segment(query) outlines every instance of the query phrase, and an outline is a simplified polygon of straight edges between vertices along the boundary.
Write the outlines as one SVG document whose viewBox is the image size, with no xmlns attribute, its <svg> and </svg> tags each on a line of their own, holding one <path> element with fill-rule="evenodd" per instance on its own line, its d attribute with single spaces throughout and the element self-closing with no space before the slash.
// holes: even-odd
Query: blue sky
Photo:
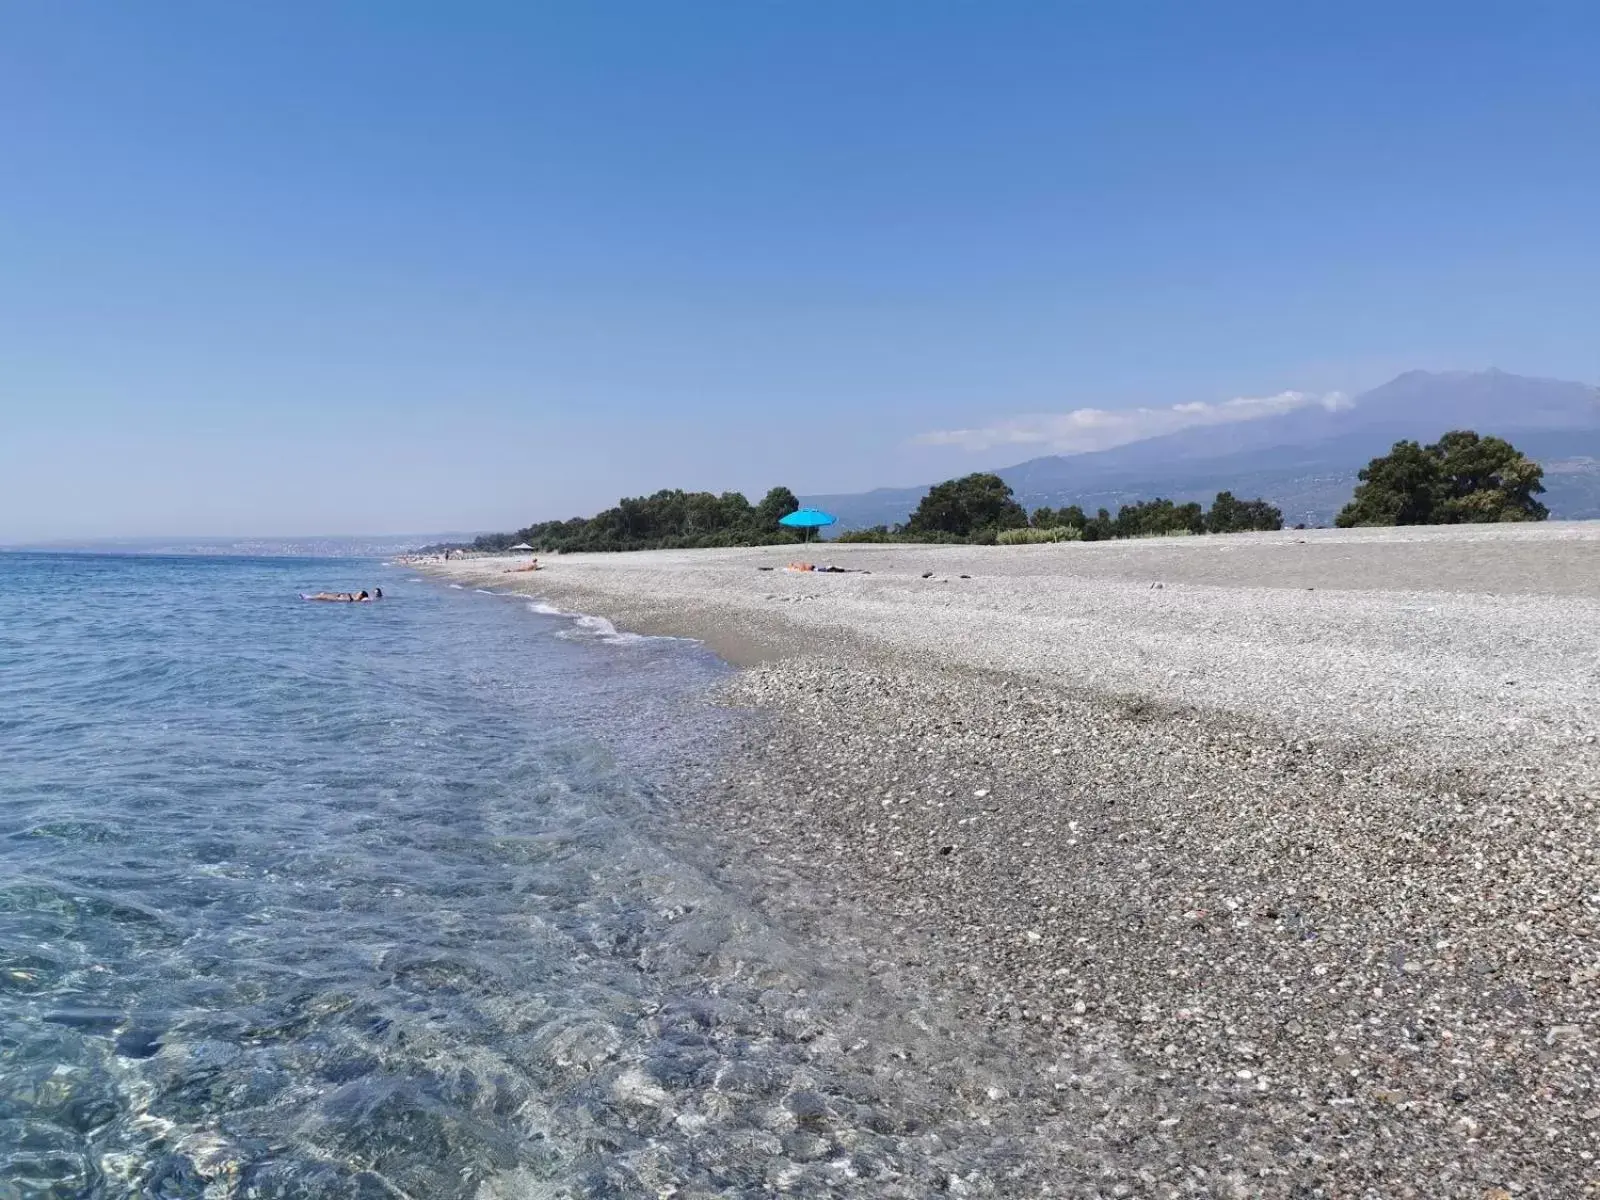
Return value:
<svg viewBox="0 0 1600 1200">
<path fill-rule="evenodd" d="M 1600 381 L 1600 6 L 1589 4 L 758 2 L 420 4 L 376 3 L 8 5 L 0 13 L 0 540 L 92 535 L 380 532 L 511 527 L 663 487 L 819 492 L 912 483 L 1014 460 L 1003 431 L 1041 427 L 1074 449 L 1071 414 L 1359 391 L 1409 367 L 1483 367 Z M 1144 430 L 1136 411 L 1115 426 L 1128 438 Z"/>
</svg>

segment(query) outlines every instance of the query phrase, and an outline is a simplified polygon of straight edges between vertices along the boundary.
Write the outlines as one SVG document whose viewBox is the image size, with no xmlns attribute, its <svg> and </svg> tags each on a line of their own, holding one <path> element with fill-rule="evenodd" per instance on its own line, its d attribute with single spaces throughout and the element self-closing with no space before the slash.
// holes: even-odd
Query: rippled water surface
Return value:
<svg viewBox="0 0 1600 1200">
<path fill-rule="evenodd" d="M 770 926 L 706 862 L 704 839 L 681 829 L 664 789 L 713 746 L 720 720 L 697 696 L 725 668 L 693 643 L 627 638 L 504 598 L 426 583 L 376 563 L 0 555 L 0 1196 L 649 1196 L 835 1192 L 915 1195 L 1000 1177 L 1015 1154 L 998 1140 L 975 1159 L 940 1122 L 935 1100 L 977 1085 L 966 1075 L 933 1088 L 915 1045 L 940 1036 L 928 1015 L 857 1001 L 855 984 Z M 380 584 L 389 598 L 373 606 L 302 603 L 297 591 Z"/>
</svg>

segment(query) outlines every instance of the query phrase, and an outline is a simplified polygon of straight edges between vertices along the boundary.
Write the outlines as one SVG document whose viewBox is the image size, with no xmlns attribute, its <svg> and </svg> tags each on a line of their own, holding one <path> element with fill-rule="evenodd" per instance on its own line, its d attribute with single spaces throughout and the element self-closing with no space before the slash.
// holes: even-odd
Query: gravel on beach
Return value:
<svg viewBox="0 0 1600 1200">
<path fill-rule="evenodd" d="M 1550 526 L 1306 533 L 1045 547 L 812 547 L 805 556 L 872 573 L 816 576 L 781 572 L 800 548 L 551 559 L 546 572 L 490 579 L 483 559 L 448 567 L 487 586 L 528 591 L 638 630 L 697 635 L 752 665 L 725 687 L 724 701 L 756 710 L 703 802 L 705 817 L 784 870 L 880 915 L 899 954 L 975 1022 L 1015 1038 L 1019 1078 L 1048 1069 L 1091 1173 L 1061 1188 L 1064 1194 L 1491 1197 L 1600 1195 L 1600 1087 L 1597 1082 L 1600 940 L 1600 526 Z"/>
</svg>

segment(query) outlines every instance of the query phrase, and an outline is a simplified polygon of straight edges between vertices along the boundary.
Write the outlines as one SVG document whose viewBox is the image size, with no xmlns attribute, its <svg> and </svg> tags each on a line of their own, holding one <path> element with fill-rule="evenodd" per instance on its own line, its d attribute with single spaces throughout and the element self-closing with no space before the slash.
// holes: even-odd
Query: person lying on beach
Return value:
<svg viewBox="0 0 1600 1200">
<path fill-rule="evenodd" d="M 541 569 L 536 558 L 530 563 L 521 567 L 511 568 L 506 568 L 504 573 L 516 573 L 534 571 Z"/>
</svg>

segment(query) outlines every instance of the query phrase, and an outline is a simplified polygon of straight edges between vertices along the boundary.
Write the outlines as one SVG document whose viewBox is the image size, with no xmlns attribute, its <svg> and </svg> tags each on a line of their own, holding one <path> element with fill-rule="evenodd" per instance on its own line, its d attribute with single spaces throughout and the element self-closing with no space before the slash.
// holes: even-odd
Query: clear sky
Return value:
<svg viewBox="0 0 1600 1200">
<path fill-rule="evenodd" d="M 1103 3 L 906 0 L 220 4 L 160 2 L 0 5 L 0 541 L 87 535 L 357 533 L 513 527 L 663 487 L 819 492 L 913 483 L 1028 456 L 953 434 L 1071 412 L 1359 391 L 1409 367 L 1485 367 L 1600 382 L 1600 4 L 1581 2 Z"/>
</svg>

